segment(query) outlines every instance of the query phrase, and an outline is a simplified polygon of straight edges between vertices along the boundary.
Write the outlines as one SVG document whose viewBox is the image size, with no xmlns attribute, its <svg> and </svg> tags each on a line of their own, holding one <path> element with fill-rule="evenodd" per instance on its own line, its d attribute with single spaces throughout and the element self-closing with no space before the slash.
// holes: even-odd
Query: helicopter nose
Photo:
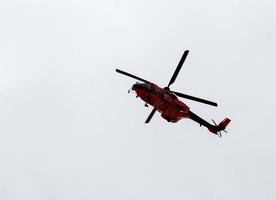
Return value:
<svg viewBox="0 0 276 200">
<path fill-rule="evenodd" d="M 132 86 L 132 90 L 134 90 L 138 88 L 138 86 L 139 85 L 135 84 Z"/>
</svg>

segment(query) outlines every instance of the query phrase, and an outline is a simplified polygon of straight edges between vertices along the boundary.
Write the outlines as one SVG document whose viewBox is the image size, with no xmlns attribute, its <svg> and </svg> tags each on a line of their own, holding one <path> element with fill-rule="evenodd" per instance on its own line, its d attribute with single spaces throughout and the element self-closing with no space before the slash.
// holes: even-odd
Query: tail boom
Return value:
<svg viewBox="0 0 276 200">
<path fill-rule="evenodd" d="M 224 131 L 227 126 L 231 121 L 229 118 L 226 118 L 221 122 L 217 125 L 216 124 L 214 125 L 211 124 L 200 117 L 198 116 L 194 113 L 190 111 L 189 114 L 189 118 L 194 121 L 200 124 L 200 126 L 205 126 L 210 132 L 219 136 L 221 136 L 220 131 Z"/>
</svg>

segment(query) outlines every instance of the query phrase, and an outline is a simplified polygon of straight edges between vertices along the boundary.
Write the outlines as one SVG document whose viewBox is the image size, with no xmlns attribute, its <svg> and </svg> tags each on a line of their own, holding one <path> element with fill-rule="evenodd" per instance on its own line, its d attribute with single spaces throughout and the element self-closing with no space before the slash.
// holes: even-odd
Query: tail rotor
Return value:
<svg viewBox="0 0 276 200">
<path fill-rule="evenodd" d="M 220 137 L 222 137 L 221 131 L 226 132 L 224 133 L 228 133 L 225 129 L 227 126 L 231 121 L 229 118 L 225 118 L 224 120 L 217 125 L 217 124 L 212 118 L 212 120 L 214 124 L 214 126 L 210 128 L 209 127 L 209 131 L 211 131 L 211 132 L 216 134 Z"/>
</svg>

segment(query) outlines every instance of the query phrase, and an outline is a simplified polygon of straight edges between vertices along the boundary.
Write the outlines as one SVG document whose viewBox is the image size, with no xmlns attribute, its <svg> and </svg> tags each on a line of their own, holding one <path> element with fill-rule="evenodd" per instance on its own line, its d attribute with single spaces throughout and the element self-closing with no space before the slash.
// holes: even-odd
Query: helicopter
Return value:
<svg viewBox="0 0 276 200">
<path fill-rule="evenodd" d="M 151 112 L 145 122 L 145 123 L 149 123 L 157 110 L 161 113 L 161 117 L 165 119 L 169 122 L 175 123 L 184 118 L 188 118 L 196 122 L 201 126 L 205 127 L 212 133 L 221 137 L 222 137 L 221 131 L 226 132 L 225 129 L 231 120 L 228 118 L 226 118 L 221 122 L 217 125 L 215 121 L 213 120 L 214 125 L 206 121 L 191 111 L 189 107 L 184 103 L 177 98 L 179 97 L 191 100 L 205 104 L 217 107 L 219 105 L 216 103 L 208 100 L 185 94 L 175 91 L 170 90 L 170 86 L 174 83 L 189 53 L 189 50 L 185 50 L 177 66 L 175 71 L 170 80 L 167 86 L 163 88 L 158 86 L 154 83 L 147 80 L 134 75 L 119 69 L 116 69 L 116 72 L 135 79 L 141 82 L 136 82 L 128 92 L 132 91 L 136 93 L 136 98 L 140 97 L 145 103 L 145 106 L 151 105 L 153 108 Z"/>
</svg>

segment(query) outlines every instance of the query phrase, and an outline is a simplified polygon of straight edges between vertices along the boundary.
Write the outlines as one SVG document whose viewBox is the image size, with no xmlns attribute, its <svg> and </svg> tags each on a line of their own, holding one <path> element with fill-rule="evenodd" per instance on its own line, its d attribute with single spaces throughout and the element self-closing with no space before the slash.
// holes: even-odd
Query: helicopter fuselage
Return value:
<svg viewBox="0 0 276 200">
<path fill-rule="evenodd" d="M 137 97 L 141 98 L 147 104 L 149 104 L 158 110 L 161 114 L 161 116 L 169 122 L 178 122 L 180 119 L 189 117 L 189 107 L 177 98 L 169 89 L 160 87 L 155 84 L 151 83 L 137 83 L 132 86 L 132 90 L 136 91 Z"/>
</svg>

